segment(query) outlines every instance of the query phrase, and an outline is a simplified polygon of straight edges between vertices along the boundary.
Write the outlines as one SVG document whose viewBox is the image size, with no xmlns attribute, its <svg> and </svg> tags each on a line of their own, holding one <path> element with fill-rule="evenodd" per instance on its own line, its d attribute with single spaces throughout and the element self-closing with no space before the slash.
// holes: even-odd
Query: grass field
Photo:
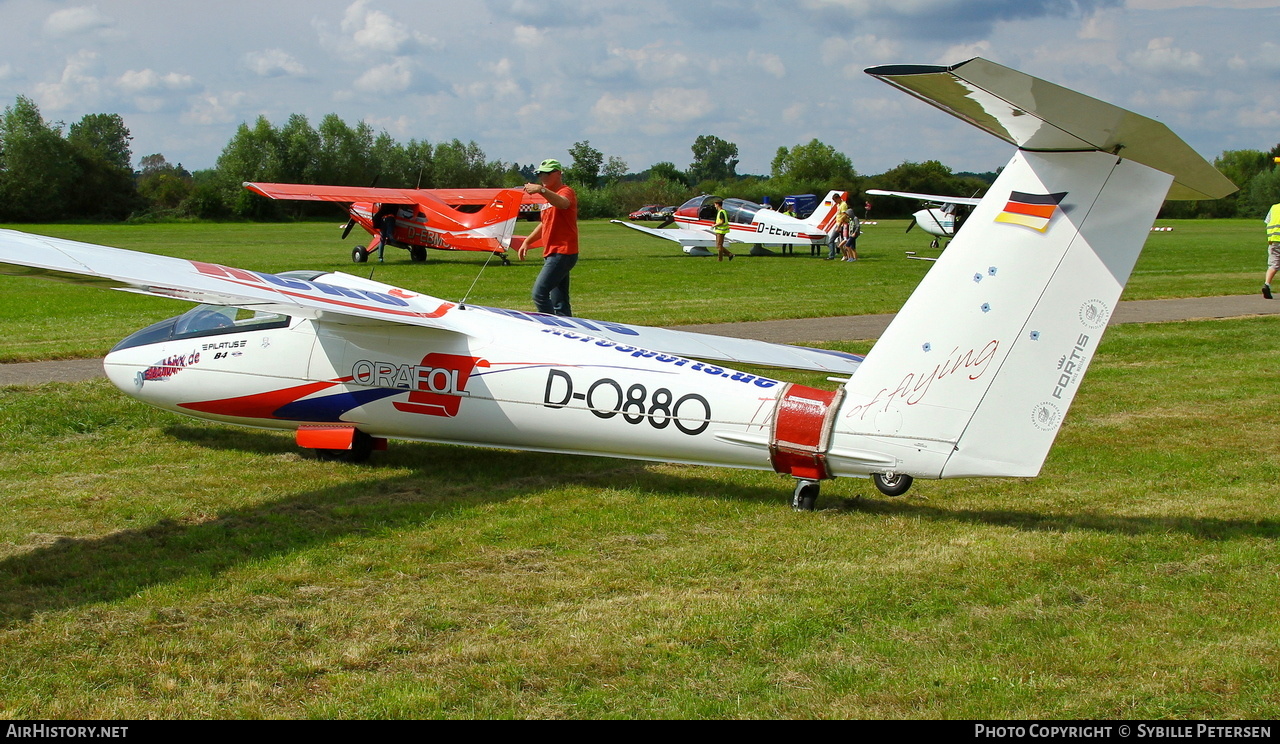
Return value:
<svg viewBox="0 0 1280 744">
<path fill-rule="evenodd" d="M 776 474 L 401 443 L 364 468 L 305 459 L 287 436 L 175 418 L 121 396 L 104 381 L 0 389 L 0 716 L 10 718 L 389 717 L 1274 718 L 1280 715 L 1280 494 L 1280 449 L 1274 435 L 1280 341 L 1275 317 L 1117 327 L 1109 330 L 1039 479 L 919 481 L 906 497 L 889 500 L 860 478 L 825 483 L 818 512 L 791 512 L 789 480 Z M 583 315 L 651 323 L 797 316 L 819 305 L 841 312 L 886 311 L 860 281 L 905 296 L 928 265 L 904 260 L 868 233 L 866 263 L 838 265 L 797 256 L 714 264 L 621 237 L 574 273 Z M 1127 298 L 1251 292 L 1259 270 L 1255 225 L 1179 223 L 1173 233 L 1153 235 Z M 256 242 L 309 226 L 219 227 L 160 226 L 156 249 L 187 229 L 209 236 L 202 258 L 265 270 L 342 264 L 330 241 L 313 256 Z M 127 307 L 98 329 L 104 343 L 182 305 L 96 291 L 68 321 L 56 298 L 43 310 L 68 339 L 101 308 Z M 424 291 L 429 280 L 463 293 L 481 262 L 466 254 L 418 267 L 397 256 L 376 277 Z M 522 307 L 533 269 L 489 267 L 476 289 L 479 301 Z M 90 291 L 4 277 L 1 324 L 6 345 L 37 285 L 56 293 Z M 78 239 L 145 248 L 137 234 L 85 227 Z M 681 309 L 680 291 L 709 298 L 697 313 Z M 805 301 L 776 303 L 779 287 L 793 287 Z M 1166 239 L 1177 238 L 1196 260 L 1175 256 Z M 37 348 L 31 340 L 29 357 L 71 352 Z M 803 277 L 839 293 L 811 291 Z"/>
<path fill-rule="evenodd" d="M 667 325 L 896 312 L 932 264 L 905 259 L 907 249 L 929 255 L 927 238 L 917 230 L 905 234 L 906 221 L 887 221 L 867 228 L 859 242 L 861 260 L 855 264 L 819 261 L 802 248 L 797 255 L 742 259 L 729 263 L 685 257 L 675 244 L 599 220 L 582 224 L 583 256 L 573 274 L 575 314 L 584 317 L 652 325 Z M 427 265 L 411 264 L 405 251 L 393 250 L 385 264 L 352 264 L 348 258 L 356 234 L 341 242 L 337 223 L 280 224 L 162 224 L 135 226 L 13 226 L 30 232 L 271 272 L 300 269 L 348 271 L 451 301 L 468 296 L 477 304 L 532 310 L 528 295 L 540 261 L 484 267 L 484 254 L 430 251 Z M 28 278 L 4 277 L 0 299 L 0 363 L 98 356 L 132 331 L 181 311 L 186 304 Z M 1265 255 L 1261 226 L 1252 220 L 1173 221 L 1174 231 L 1152 234 L 1123 299 L 1253 294 L 1260 285 Z"/>
</svg>

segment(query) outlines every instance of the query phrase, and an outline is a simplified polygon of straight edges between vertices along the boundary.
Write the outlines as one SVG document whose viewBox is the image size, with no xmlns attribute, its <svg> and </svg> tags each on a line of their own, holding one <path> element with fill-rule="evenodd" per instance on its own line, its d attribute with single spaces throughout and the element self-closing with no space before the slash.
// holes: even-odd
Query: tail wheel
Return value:
<svg viewBox="0 0 1280 744">
<path fill-rule="evenodd" d="M 362 431 L 357 430 L 354 435 L 351 448 L 346 450 L 336 449 L 318 449 L 314 450 L 318 459 L 322 461 L 335 462 L 341 462 L 355 464 L 366 462 L 370 457 L 375 447 L 375 439 L 370 435 Z"/>
<path fill-rule="evenodd" d="M 873 481 L 878 489 L 886 496 L 899 496 L 907 492 L 913 482 L 912 476 L 893 473 L 886 474 L 872 474 Z"/>
<path fill-rule="evenodd" d="M 818 481 L 803 479 L 797 481 L 793 494 L 792 508 L 797 511 L 813 511 L 819 494 L 820 486 Z"/>
<path fill-rule="evenodd" d="M 366 263 L 368 259 L 369 255 L 362 246 L 356 246 L 352 251 L 352 261 L 355 263 Z"/>
</svg>

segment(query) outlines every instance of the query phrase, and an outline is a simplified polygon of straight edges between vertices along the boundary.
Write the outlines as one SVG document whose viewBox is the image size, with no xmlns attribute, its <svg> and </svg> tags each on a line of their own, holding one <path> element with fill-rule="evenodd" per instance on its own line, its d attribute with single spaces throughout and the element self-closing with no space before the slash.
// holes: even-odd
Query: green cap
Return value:
<svg viewBox="0 0 1280 744">
<path fill-rule="evenodd" d="M 538 173 L 549 173 L 555 171 L 563 171 L 560 161 L 553 159 L 547 159 L 542 162 L 537 170 Z"/>
</svg>

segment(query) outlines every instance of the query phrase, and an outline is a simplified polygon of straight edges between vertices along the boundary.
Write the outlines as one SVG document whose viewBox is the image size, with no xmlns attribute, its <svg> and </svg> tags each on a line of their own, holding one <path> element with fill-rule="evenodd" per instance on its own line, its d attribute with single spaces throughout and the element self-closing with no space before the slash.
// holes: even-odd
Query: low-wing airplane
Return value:
<svg viewBox="0 0 1280 744">
<path fill-rule="evenodd" d="M 792 506 L 812 510 L 822 479 L 869 476 L 886 495 L 902 494 L 916 478 L 991 476 L 1029 477 L 1038 474 L 1090 363 L 1163 200 L 1221 198 L 1236 187 L 1163 124 L 985 60 L 973 59 L 955 66 L 880 66 L 867 72 L 1015 145 L 1019 150 L 866 357 L 626 324 L 459 304 L 342 273 L 265 273 L 0 230 L 0 271 L 74 281 L 202 303 L 190 311 L 137 332 L 118 344 L 105 359 L 106 374 L 121 391 L 157 407 L 214 421 L 294 431 L 298 444 L 328 458 L 360 461 L 391 438 L 777 471 L 795 478 Z M 823 371 L 843 381 L 833 389 L 815 388 L 731 368 L 740 364 Z"/>
<path fill-rule="evenodd" d="M 728 214 L 730 231 L 726 243 L 753 243 L 752 255 L 771 255 L 764 246 L 825 245 L 835 220 L 836 204 L 833 198 L 837 194 L 847 199 L 847 192 L 831 191 L 810 216 L 802 220 L 742 199 L 724 198 L 724 208 Z M 676 210 L 671 220 L 655 228 L 617 220 L 611 222 L 679 243 L 685 254 L 692 256 L 711 256 L 716 254 L 706 249 L 715 246 L 715 235 L 711 230 L 716 214 L 713 195 L 703 195 L 689 200 Z M 667 228 L 673 221 L 679 228 Z"/>
<path fill-rule="evenodd" d="M 352 262 L 363 263 L 376 251 L 387 246 L 407 249 L 413 262 L 425 262 L 427 249 L 481 251 L 500 256 L 504 265 L 510 264 L 505 254 L 512 245 L 515 222 L 523 211 L 540 209 L 547 202 L 541 197 L 516 189 L 403 189 L 245 182 L 244 188 L 271 199 L 348 203 L 350 217 L 341 234 L 344 240 L 355 224 L 359 225 L 372 236 L 367 246 L 356 245 L 352 251 Z M 382 222 L 388 215 L 395 221 L 384 247 Z"/>
<path fill-rule="evenodd" d="M 967 213 L 979 204 L 982 199 L 873 189 L 868 189 L 866 194 L 876 196 L 889 196 L 915 199 L 925 203 L 923 208 L 912 214 L 913 221 L 908 225 L 906 232 L 910 232 L 916 225 L 933 237 L 930 246 L 933 250 L 940 248 L 942 239 L 952 239 L 960 227 Z M 909 257 L 927 260 L 937 260 L 920 258 L 909 252 Z"/>
</svg>

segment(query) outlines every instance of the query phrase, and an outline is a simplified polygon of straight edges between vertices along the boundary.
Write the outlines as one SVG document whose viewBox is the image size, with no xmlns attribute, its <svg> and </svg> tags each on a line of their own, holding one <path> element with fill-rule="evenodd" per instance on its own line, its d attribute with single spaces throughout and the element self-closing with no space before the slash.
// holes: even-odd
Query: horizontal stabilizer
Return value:
<svg viewBox="0 0 1280 744">
<path fill-rule="evenodd" d="M 1217 199 L 1236 191 L 1236 186 L 1162 123 L 1099 100 L 981 58 L 977 58 L 952 66 L 894 65 L 869 68 L 865 72 L 1027 151 L 1056 152 L 1103 151 L 1172 175 L 1175 181 L 1166 198 L 1178 200 Z"/>
</svg>

